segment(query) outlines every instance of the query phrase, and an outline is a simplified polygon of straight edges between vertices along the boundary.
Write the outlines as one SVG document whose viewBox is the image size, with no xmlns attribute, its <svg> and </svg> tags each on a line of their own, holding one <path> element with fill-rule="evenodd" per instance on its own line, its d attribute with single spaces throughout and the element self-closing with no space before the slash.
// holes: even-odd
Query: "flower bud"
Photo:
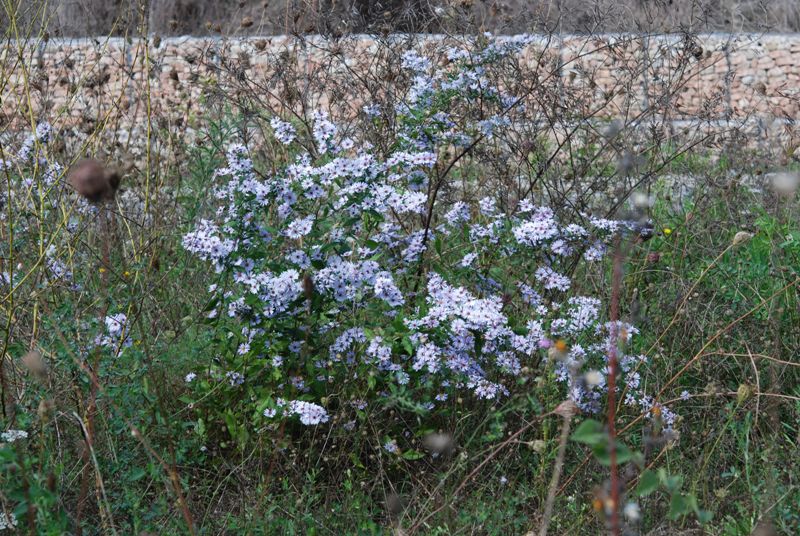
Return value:
<svg viewBox="0 0 800 536">
<path fill-rule="evenodd" d="M 752 396 L 753 392 L 752 387 L 747 384 L 740 384 L 737 390 L 737 403 L 741 404 L 747 400 Z"/>
</svg>

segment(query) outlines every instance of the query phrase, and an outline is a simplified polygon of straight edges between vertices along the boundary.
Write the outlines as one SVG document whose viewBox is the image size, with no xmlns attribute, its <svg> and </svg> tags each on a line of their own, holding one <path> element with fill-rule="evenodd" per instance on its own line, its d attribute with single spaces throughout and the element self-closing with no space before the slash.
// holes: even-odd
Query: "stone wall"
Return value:
<svg viewBox="0 0 800 536">
<path fill-rule="evenodd" d="M 458 38 L 393 36 L 383 41 L 361 35 L 333 42 L 318 37 L 296 38 L 281 36 L 237 39 L 187 38 L 136 40 L 116 38 L 11 42 L 0 48 L 2 100 L 0 104 L 0 131 L 23 131 L 38 119 L 47 119 L 57 127 L 91 134 L 113 124 L 122 138 L 145 135 L 150 130 L 171 125 L 188 127 L 202 120 L 212 98 L 235 98 L 245 83 L 260 90 L 269 102 L 285 101 L 287 88 L 279 82 L 288 71 L 301 86 L 298 91 L 315 104 L 345 112 L 360 108 L 358 97 L 347 93 L 347 77 L 357 73 L 379 78 L 377 55 L 389 61 L 411 43 L 440 55 L 447 44 Z M 800 117 L 800 35 L 736 35 L 714 34 L 693 37 L 624 35 L 541 37 L 526 48 L 520 63 L 526 76 L 536 76 L 551 94 L 546 98 L 588 118 L 630 118 L 646 111 L 674 121 L 702 121 L 708 124 L 733 121 L 789 124 Z M 148 123 L 148 116 L 158 121 Z"/>
</svg>

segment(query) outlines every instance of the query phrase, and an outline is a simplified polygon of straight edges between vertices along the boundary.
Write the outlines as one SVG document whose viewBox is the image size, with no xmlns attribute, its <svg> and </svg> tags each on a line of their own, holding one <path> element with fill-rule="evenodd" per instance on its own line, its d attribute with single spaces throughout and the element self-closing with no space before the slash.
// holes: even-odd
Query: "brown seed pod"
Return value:
<svg viewBox="0 0 800 536">
<path fill-rule="evenodd" d="M 309 274 L 305 274 L 303 280 L 304 294 L 305 292 L 306 299 L 311 300 L 313 299 L 313 295 L 315 289 L 313 280 Z"/>
<path fill-rule="evenodd" d="M 22 359 L 23 364 L 37 380 L 44 382 L 47 377 L 47 366 L 39 352 L 32 350 L 25 355 Z"/>
<path fill-rule="evenodd" d="M 114 195 L 120 184 L 120 176 L 115 172 L 110 172 L 100 163 L 93 159 L 85 159 L 78 162 L 69 173 L 68 180 L 72 187 L 82 196 L 91 202 L 95 203 L 100 201 L 113 199 Z"/>
</svg>

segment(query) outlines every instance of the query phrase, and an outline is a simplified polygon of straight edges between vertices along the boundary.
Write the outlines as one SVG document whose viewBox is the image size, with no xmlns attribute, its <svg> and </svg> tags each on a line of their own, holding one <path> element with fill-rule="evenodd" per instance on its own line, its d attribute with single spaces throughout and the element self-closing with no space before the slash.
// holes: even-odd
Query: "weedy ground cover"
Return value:
<svg viewBox="0 0 800 536">
<path fill-rule="evenodd" d="M 148 119 L 143 153 L 113 181 L 114 146 L 99 165 L 75 165 L 80 157 L 97 153 L 99 130 L 69 149 L 46 117 L 32 118 L 28 133 L 7 131 L 2 143 L 2 308 L 0 528 L 33 533 L 454 534 L 750 534 L 759 529 L 791 534 L 800 529 L 797 459 L 800 428 L 797 289 L 800 261 L 796 170 L 734 144 L 713 147 L 703 130 L 664 139 L 668 123 L 653 109 L 628 122 L 610 119 L 549 82 L 545 71 L 534 77 L 518 57 L 534 38 L 481 36 L 445 40 L 436 50 L 417 50 L 414 40 L 381 42 L 378 64 L 362 78 L 341 69 L 341 48 L 334 39 L 328 71 L 314 73 L 314 82 L 348 101 L 316 99 L 297 90 L 304 75 L 289 58 L 275 80 L 250 80 L 239 56 L 202 94 L 208 113 L 183 125 Z M 662 120 L 663 130 L 636 128 L 641 119 Z"/>
</svg>

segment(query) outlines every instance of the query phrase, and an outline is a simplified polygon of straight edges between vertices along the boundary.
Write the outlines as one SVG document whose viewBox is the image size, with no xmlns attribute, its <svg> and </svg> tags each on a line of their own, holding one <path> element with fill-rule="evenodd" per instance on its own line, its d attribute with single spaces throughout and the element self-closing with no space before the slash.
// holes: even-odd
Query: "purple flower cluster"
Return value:
<svg viewBox="0 0 800 536">
<path fill-rule="evenodd" d="M 443 69 L 414 51 L 405 52 L 401 63 L 411 76 L 404 103 L 398 110 L 398 134 L 394 152 L 380 153 L 369 144 L 341 138 L 339 129 L 324 112 L 313 113 L 311 139 L 296 147 L 314 147 L 262 179 L 246 148 L 237 144 L 228 149 L 227 165 L 215 174 L 218 208 L 213 220 L 201 220 L 183 239 L 184 249 L 213 264 L 231 282 L 210 288 L 215 305 L 208 318 L 219 319 L 237 340 L 227 359 L 215 365 L 218 380 L 257 391 L 263 381 L 270 396 L 284 396 L 262 412 L 266 418 L 296 416 L 306 425 L 326 423 L 328 398 L 347 396 L 349 386 L 368 384 L 369 393 L 338 400 L 337 407 L 354 408 L 347 400 L 381 401 L 401 385 L 425 412 L 447 402 L 456 392 L 467 391 L 479 399 L 494 400 L 510 393 L 523 369 L 547 361 L 568 393 L 584 411 L 599 411 L 605 396 L 604 371 L 610 327 L 603 323 L 602 302 L 595 297 L 565 294 L 580 285 L 567 275 L 576 262 L 601 260 L 613 235 L 626 229 L 625 223 L 580 215 L 563 225 L 554 210 L 524 198 L 508 213 L 497 197 L 486 197 L 474 203 L 433 197 L 431 185 L 441 146 L 498 135 L 513 117 L 505 113 L 516 101 L 491 84 L 486 65 L 523 47 L 526 40 L 490 41 L 479 55 L 450 50 L 451 64 Z M 485 99 L 504 114 L 476 119 L 466 131 L 458 131 L 447 107 L 436 109 L 432 97 L 445 101 Z M 626 404 L 643 408 L 657 404 L 645 396 L 639 371 L 623 360 L 621 368 Z M 299 136 L 291 125 L 274 118 L 271 124 L 276 139 L 289 145 Z M 569 340 L 569 351 L 550 352 L 558 338 Z M 378 102 L 363 111 L 377 121 Z M 300 394 L 317 402 L 294 400 Z M 636 330 L 625 325 L 626 337 Z M 264 368 L 275 374 L 265 379 Z"/>
<path fill-rule="evenodd" d="M 288 413 L 292 415 L 298 416 L 302 424 L 307 425 L 315 425 L 329 421 L 329 416 L 324 408 L 316 404 L 309 402 L 297 400 L 288 402 Z"/>
<path fill-rule="evenodd" d="M 287 401 L 279 397 L 276 403 L 276 407 L 269 407 L 262 411 L 263 416 L 269 419 L 276 417 L 280 414 L 288 417 L 293 416 L 297 416 L 302 424 L 309 426 L 328 422 L 330 417 L 326 410 L 322 407 L 316 404 L 307 401 L 297 400 Z"/>
<path fill-rule="evenodd" d="M 277 118 L 272 118 L 269 125 L 271 126 L 276 139 L 285 145 L 288 145 L 292 143 L 296 137 L 296 131 L 294 127 L 291 123 L 285 122 Z"/>
<path fill-rule="evenodd" d="M 132 345 L 132 341 L 129 335 L 128 319 L 126 314 L 122 313 L 112 314 L 104 318 L 105 329 L 105 333 L 97 336 L 94 341 L 95 345 L 105 347 L 114 350 L 118 350 Z"/>
</svg>

